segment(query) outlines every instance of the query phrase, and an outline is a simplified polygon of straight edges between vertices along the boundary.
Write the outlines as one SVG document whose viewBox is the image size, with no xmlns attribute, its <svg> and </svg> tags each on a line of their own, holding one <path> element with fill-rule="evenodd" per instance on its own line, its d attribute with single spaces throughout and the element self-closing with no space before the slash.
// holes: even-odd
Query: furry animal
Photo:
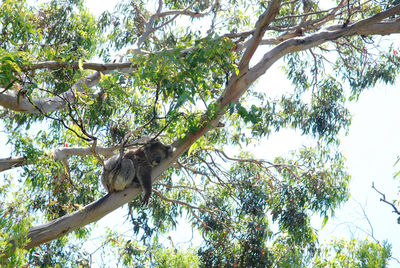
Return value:
<svg viewBox="0 0 400 268">
<path fill-rule="evenodd" d="M 138 184 L 142 187 L 144 194 L 142 204 L 148 204 L 152 189 L 152 181 L 151 176 L 152 168 L 158 165 L 163 160 L 171 156 L 172 152 L 171 146 L 165 145 L 158 140 L 154 140 L 137 149 L 132 149 L 124 153 L 119 166 L 119 155 L 115 155 L 106 161 L 105 163 L 101 180 L 104 187 L 108 192 L 120 191 L 133 184 Z"/>
</svg>

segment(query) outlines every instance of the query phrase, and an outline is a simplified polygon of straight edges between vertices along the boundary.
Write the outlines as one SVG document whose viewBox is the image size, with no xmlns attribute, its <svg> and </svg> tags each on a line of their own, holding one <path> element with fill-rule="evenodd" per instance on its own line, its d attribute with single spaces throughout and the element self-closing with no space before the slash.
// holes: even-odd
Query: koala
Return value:
<svg viewBox="0 0 400 268">
<path fill-rule="evenodd" d="M 148 204 L 152 189 L 152 181 L 151 176 L 152 168 L 158 165 L 163 160 L 171 156 L 172 154 L 172 150 L 171 146 L 165 145 L 158 140 L 153 140 L 139 148 L 132 149 L 124 153 L 121 160 L 120 165 L 118 165 L 119 161 L 119 155 L 115 155 L 106 161 L 103 170 L 101 180 L 104 187 L 109 193 L 116 191 L 120 191 L 131 185 L 138 184 L 142 187 L 144 194 L 142 204 L 144 205 Z"/>
</svg>

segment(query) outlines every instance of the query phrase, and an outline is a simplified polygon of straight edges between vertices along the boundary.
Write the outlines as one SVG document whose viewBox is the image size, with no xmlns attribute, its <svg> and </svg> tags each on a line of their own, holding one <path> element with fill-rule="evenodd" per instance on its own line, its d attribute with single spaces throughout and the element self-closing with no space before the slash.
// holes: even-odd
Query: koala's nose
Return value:
<svg viewBox="0 0 400 268">
<path fill-rule="evenodd" d="M 157 157 L 156 157 L 155 161 L 158 163 L 160 163 L 162 158 L 159 156 Z"/>
</svg>

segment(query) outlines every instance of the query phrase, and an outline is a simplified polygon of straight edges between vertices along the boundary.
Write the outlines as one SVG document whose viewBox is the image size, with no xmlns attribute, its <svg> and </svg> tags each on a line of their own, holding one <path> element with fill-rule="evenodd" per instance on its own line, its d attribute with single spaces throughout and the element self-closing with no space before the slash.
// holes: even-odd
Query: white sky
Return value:
<svg viewBox="0 0 400 268">
<path fill-rule="evenodd" d="M 336 217 L 329 220 L 326 226 L 319 232 L 321 241 L 326 240 L 327 242 L 334 237 L 339 238 L 351 238 L 364 239 L 368 237 L 366 233 L 371 234 L 371 228 L 363 213 L 362 206 L 372 226 L 374 238 L 380 241 L 387 240 L 392 244 L 392 254 L 395 258 L 400 259 L 400 227 L 397 223 L 398 214 L 392 213 L 392 207 L 380 201 L 381 196 L 370 187 L 374 181 L 376 188 L 386 195 L 386 199 L 391 202 L 395 199 L 399 200 L 400 179 L 393 179 L 393 175 L 400 169 L 400 165 L 394 166 L 396 160 L 400 153 L 400 91 L 397 84 L 393 86 L 379 85 L 372 89 L 364 91 L 357 102 L 353 102 L 348 106 L 352 115 L 352 123 L 350 127 L 348 136 L 341 136 L 340 149 L 347 160 L 346 164 L 352 177 L 350 185 L 351 198 L 342 208 L 336 210 Z M 269 158 L 259 153 L 268 151 L 270 155 L 279 155 L 297 148 L 304 142 L 309 142 L 308 138 L 299 138 L 292 130 L 286 130 L 270 138 L 259 151 L 258 157 Z M 275 91 L 285 91 L 291 87 L 290 83 L 278 69 L 273 67 L 258 82 L 259 86 L 272 84 Z M 400 263 L 392 260 L 389 267 L 400 267 Z M 321 224 L 315 224 L 314 228 L 319 228 Z M 319 223 L 316 219 L 313 223 Z"/>
<path fill-rule="evenodd" d="M 390 206 L 378 200 L 382 197 L 371 188 L 372 181 L 381 192 L 385 193 L 388 201 L 399 200 L 399 180 L 394 180 L 393 175 L 400 167 L 393 166 L 400 152 L 400 92 L 397 86 L 390 86 L 380 85 L 361 94 L 359 101 L 351 104 L 350 109 L 353 118 L 348 137 L 342 137 L 341 149 L 347 159 L 348 172 L 352 175 L 350 201 L 336 211 L 336 218 L 328 220 L 328 223 L 320 233 L 320 240 L 329 240 L 334 237 L 339 238 L 356 238 L 363 239 L 367 237 L 366 232 L 371 233 L 370 227 L 364 216 L 360 206 L 364 207 L 367 216 L 373 228 L 374 237 L 379 241 L 388 240 L 392 245 L 392 255 L 400 260 L 400 226 L 396 223 L 397 215 L 393 213 Z M 262 158 L 269 158 L 273 155 L 278 155 L 292 149 L 296 149 L 302 141 L 292 131 L 288 130 L 271 137 L 263 145 L 261 151 L 269 153 L 263 156 L 260 151 L 255 153 Z M 274 85 L 274 90 L 287 90 L 291 85 L 276 66 L 270 70 L 259 80 L 258 85 Z M 97 16 L 104 10 L 112 10 L 115 1 L 109 1 L 87 0 L 87 5 L 92 13 Z M 125 214 L 126 210 L 111 213 L 97 223 L 101 226 L 114 226 L 116 214 Z M 181 236 L 176 238 L 177 242 L 182 241 L 188 241 L 192 235 L 189 229 L 184 232 L 180 232 Z M 10 150 L 8 145 L 5 149 L 0 150 L 0 158 L 10 156 Z M 0 131 L 0 144 L 5 144 L 4 136 Z M 392 261 L 389 267 L 400 267 L 399 263 Z M 320 228 L 318 223 L 314 228 Z"/>
</svg>

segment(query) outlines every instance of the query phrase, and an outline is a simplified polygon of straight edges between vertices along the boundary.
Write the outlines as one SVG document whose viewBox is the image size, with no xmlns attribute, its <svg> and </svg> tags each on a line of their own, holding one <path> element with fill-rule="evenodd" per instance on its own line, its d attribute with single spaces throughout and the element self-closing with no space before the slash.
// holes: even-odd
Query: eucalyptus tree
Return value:
<svg viewBox="0 0 400 268">
<path fill-rule="evenodd" d="M 364 89 L 374 86 L 377 82 L 394 83 L 399 69 L 398 42 L 389 36 L 400 32 L 400 4 L 396 1 L 314 1 L 310 0 L 294 1 L 273 0 L 267 1 L 213 0 L 195 1 L 120 1 L 113 12 L 106 11 L 96 19 L 80 0 L 53 0 L 41 5 L 30 5 L 28 1 L 4 0 L 0 8 L 0 100 L 2 125 L 12 152 L 10 156 L 0 161 L 1 172 L 19 167 L 2 179 L 0 211 L 1 262 L 10 265 L 29 264 L 33 265 L 86 264 L 90 256 L 77 250 L 79 242 L 89 239 L 92 223 L 127 203 L 130 224 L 136 236 L 129 239 L 113 234 L 108 235 L 101 245 L 117 252 L 116 258 L 124 265 L 195 266 L 290 267 L 362 264 L 383 267 L 391 256 L 390 245 L 367 241 L 334 241 L 331 248 L 319 244 L 318 235 L 310 222 L 312 215 L 321 215 L 324 225 L 339 205 L 347 201 L 350 176 L 338 147 L 338 133 L 347 129 L 350 123 L 350 115 L 346 107 L 350 101 L 356 101 Z M 105 159 L 141 143 L 149 137 L 157 137 L 174 148 L 173 156 L 153 169 L 153 195 L 149 207 L 142 207 L 137 199 L 142 189 L 133 187 L 106 195 L 99 182 Z M 257 159 L 243 148 L 250 144 L 259 143 L 283 129 L 294 129 L 314 140 L 315 146 L 306 147 L 274 159 Z M 178 252 L 159 245 L 159 236 L 175 228 L 182 217 L 205 239 L 195 250 Z M 257 84 L 258 79 L 279 65 L 294 87 L 276 96 L 270 93 L 276 81 Z M 376 42 L 388 35 L 387 42 Z"/>
</svg>

